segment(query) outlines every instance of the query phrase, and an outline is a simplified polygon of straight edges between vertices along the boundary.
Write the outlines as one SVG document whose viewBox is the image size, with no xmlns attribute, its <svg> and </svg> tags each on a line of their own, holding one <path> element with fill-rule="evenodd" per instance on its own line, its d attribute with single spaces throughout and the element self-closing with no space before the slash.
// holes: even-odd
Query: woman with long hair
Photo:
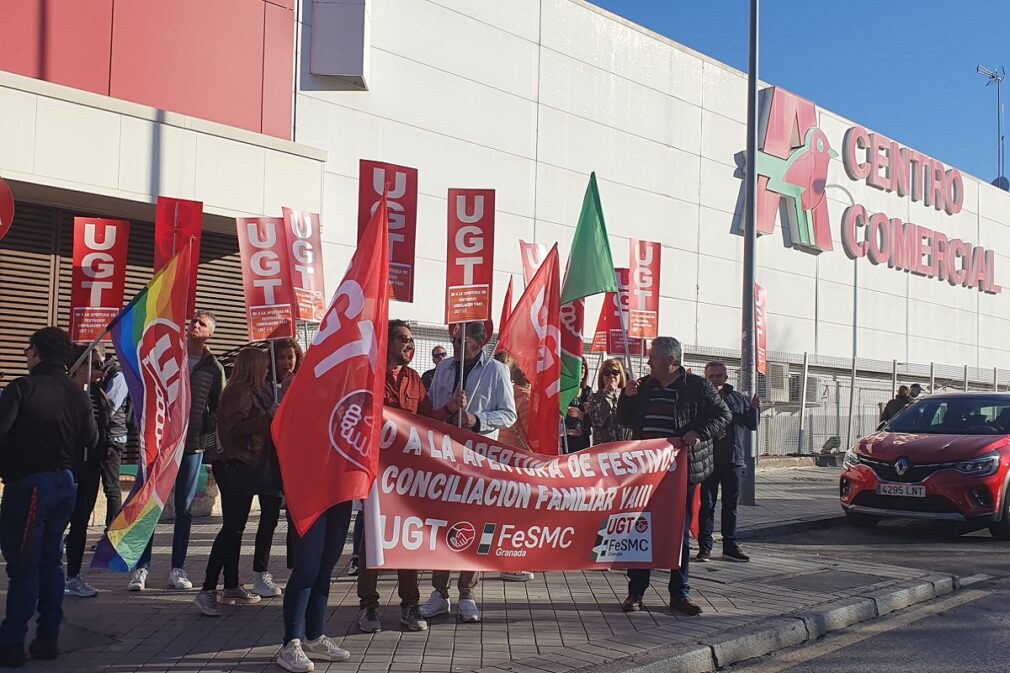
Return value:
<svg viewBox="0 0 1010 673">
<path fill-rule="evenodd" d="M 264 484 L 264 488 L 257 495 L 260 508 L 260 516 L 256 533 L 253 562 L 254 580 L 252 592 L 264 598 L 280 596 L 283 591 L 275 583 L 269 569 L 270 554 L 283 500 L 283 493 L 280 478 L 279 463 L 272 443 L 269 444 L 267 458 L 271 467 L 271 474 L 277 478 L 271 483 Z M 279 401 L 300 367 L 303 357 L 303 352 L 297 341 L 292 339 L 286 339 L 273 342 L 274 368 L 278 388 L 276 397 Z M 273 404 L 274 392 L 271 388 L 268 394 L 270 403 Z M 266 385 L 272 388 L 272 381 Z"/>
<path fill-rule="evenodd" d="M 269 356 L 263 351 L 253 348 L 244 348 L 237 356 L 231 378 L 222 393 L 218 408 L 218 430 L 222 459 L 213 464 L 214 476 L 221 493 L 223 523 L 213 544 L 202 589 L 194 601 L 202 613 L 209 616 L 219 616 L 217 586 L 223 569 L 224 587 L 220 602 L 224 604 L 253 604 L 260 601 L 260 597 L 245 590 L 239 582 L 239 562 L 242 538 L 254 495 L 272 486 L 274 478 L 269 457 L 273 447 L 270 429 L 273 398 L 268 386 Z"/>
<path fill-rule="evenodd" d="M 591 394 L 586 403 L 586 410 L 592 425 L 594 444 L 626 440 L 629 435 L 627 429 L 618 423 L 616 409 L 621 392 L 626 384 L 627 376 L 622 361 L 616 358 L 604 360 L 600 367 L 597 379 L 597 390 Z"/>
</svg>

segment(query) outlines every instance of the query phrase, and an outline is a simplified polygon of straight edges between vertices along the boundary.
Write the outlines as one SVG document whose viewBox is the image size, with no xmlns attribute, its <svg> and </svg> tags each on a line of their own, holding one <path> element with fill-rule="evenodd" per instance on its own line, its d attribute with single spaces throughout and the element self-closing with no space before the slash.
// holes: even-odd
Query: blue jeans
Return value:
<svg viewBox="0 0 1010 673">
<path fill-rule="evenodd" d="M 23 649 L 29 621 L 38 608 L 37 635 L 40 639 L 57 639 L 63 615 L 62 610 L 65 580 L 62 564 L 62 539 L 75 505 L 77 487 L 70 470 L 59 470 L 32 474 L 5 484 L 0 511 L 0 549 L 7 564 L 6 568 L 9 579 L 5 617 L 0 627 L 0 649 Z"/>
<path fill-rule="evenodd" d="M 732 465 L 717 465 L 714 472 L 701 485 L 701 508 L 699 514 L 699 548 L 711 550 L 713 545 L 714 515 L 720 487 L 722 491 L 722 502 L 720 522 L 723 541 L 723 550 L 733 550 L 739 545 L 736 537 L 737 509 L 743 467 Z"/>
<path fill-rule="evenodd" d="M 689 580 L 690 533 L 693 517 L 693 501 L 697 484 L 687 484 L 687 499 L 680 569 L 671 572 L 669 587 L 671 600 L 679 600 L 687 597 L 690 591 Z M 628 579 L 628 591 L 629 595 L 642 598 L 649 586 L 651 573 L 649 569 L 629 569 L 627 573 Z"/>
<path fill-rule="evenodd" d="M 332 572 L 340 557 L 347 535 L 353 503 L 349 501 L 334 506 L 322 514 L 302 538 L 294 532 L 289 536 L 292 571 L 285 590 L 283 603 L 284 635 L 283 643 L 287 644 L 291 639 L 313 640 L 323 635 Z M 294 531 L 294 527 L 289 518 L 289 529 Z"/>
<path fill-rule="evenodd" d="M 175 483 L 174 496 L 175 517 L 172 547 L 171 568 L 184 568 L 189 544 L 192 521 L 192 506 L 196 495 L 202 463 L 203 453 L 183 455 Z M 153 552 L 154 534 L 138 561 L 137 568 L 149 568 Z"/>
</svg>

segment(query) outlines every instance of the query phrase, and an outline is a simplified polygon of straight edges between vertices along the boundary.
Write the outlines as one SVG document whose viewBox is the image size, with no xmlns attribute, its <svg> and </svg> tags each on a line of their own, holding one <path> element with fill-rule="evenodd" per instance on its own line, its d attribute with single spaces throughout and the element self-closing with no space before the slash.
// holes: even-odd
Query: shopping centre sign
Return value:
<svg viewBox="0 0 1010 673">
<path fill-rule="evenodd" d="M 771 87 L 762 92 L 759 138 L 760 144 L 756 165 L 758 176 L 756 229 L 759 235 L 774 233 L 776 219 L 781 219 L 788 246 L 816 254 L 834 249 L 826 194 L 829 160 L 838 156 L 825 132 L 818 127 L 816 105 L 780 88 Z M 983 247 L 881 212 L 871 212 L 863 205 L 855 202 L 846 209 L 842 218 L 840 236 L 845 253 L 852 259 L 867 258 L 873 265 L 885 265 L 896 270 L 998 295 L 1003 290 L 995 281 L 995 253 Z M 857 125 L 846 131 L 841 144 L 841 155 L 848 179 L 912 200 L 952 216 L 963 210 L 964 184 L 960 171 Z"/>
</svg>

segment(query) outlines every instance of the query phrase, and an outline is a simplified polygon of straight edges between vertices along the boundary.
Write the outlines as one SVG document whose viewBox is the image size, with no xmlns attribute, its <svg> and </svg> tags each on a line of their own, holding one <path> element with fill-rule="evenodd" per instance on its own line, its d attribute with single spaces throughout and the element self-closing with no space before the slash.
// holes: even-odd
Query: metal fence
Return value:
<svg viewBox="0 0 1010 673">
<path fill-rule="evenodd" d="M 912 363 L 828 357 L 812 355 L 768 352 L 768 375 L 758 375 L 758 393 L 762 401 L 761 424 L 758 433 L 758 452 L 762 455 L 811 454 L 841 450 L 853 445 L 858 438 L 875 430 L 884 405 L 894 397 L 897 386 L 919 383 L 925 392 L 1010 390 L 1010 370 L 988 369 L 936 363 Z M 447 329 L 444 325 L 412 324 L 417 351 L 411 366 L 420 372 L 434 367 L 430 352 L 437 344 L 452 352 Z M 719 360 L 726 364 L 731 384 L 737 382 L 740 368 L 739 351 L 684 345 L 683 365 L 700 375 L 708 361 Z M 587 344 L 585 353 L 590 371 L 589 381 L 594 381 L 603 356 L 589 353 Z M 632 359 L 633 370 L 640 376 L 647 368 L 642 357 Z M 314 336 L 310 331 L 299 335 L 306 343 Z"/>
</svg>

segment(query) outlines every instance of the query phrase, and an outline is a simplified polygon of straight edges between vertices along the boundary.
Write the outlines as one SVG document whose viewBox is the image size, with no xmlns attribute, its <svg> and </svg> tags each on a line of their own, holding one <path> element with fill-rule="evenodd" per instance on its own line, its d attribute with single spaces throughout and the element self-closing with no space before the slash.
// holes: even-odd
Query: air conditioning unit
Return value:
<svg viewBox="0 0 1010 673">
<path fill-rule="evenodd" d="M 814 404 L 818 402 L 821 385 L 817 377 L 808 375 L 807 379 L 806 404 Z M 802 375 L 792 377 L 789 388 L 790 390 L 790 402 L 799 404 L 802 391 Z"/>
<path fill-rule="evenodd" d="M 772 402 L 790 402 L 790 380 L 789 365 L 785 363 L 775 363 L 767 362 L 769 400 Z"/>
</svg>

